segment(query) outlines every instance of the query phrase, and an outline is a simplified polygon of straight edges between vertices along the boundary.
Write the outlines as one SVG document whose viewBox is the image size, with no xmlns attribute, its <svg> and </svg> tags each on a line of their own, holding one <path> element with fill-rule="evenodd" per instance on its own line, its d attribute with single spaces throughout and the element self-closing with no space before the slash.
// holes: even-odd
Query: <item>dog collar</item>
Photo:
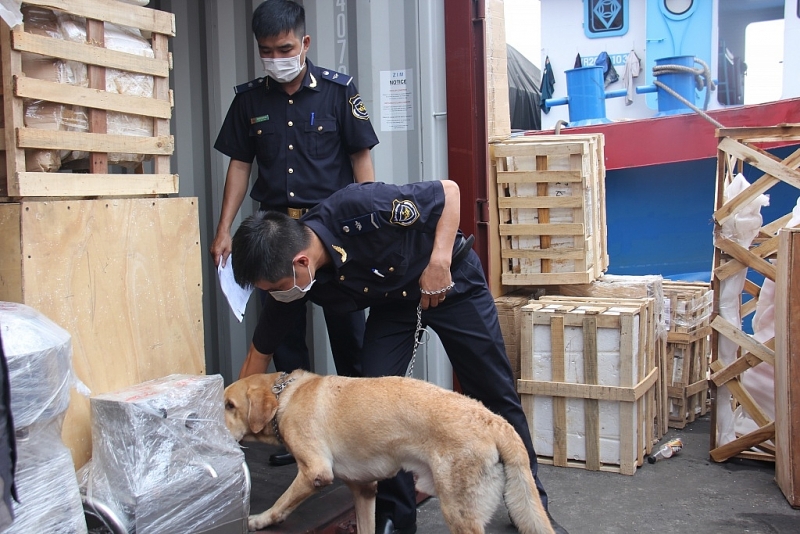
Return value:
<svg viewBox="0 0 800 534">
<path fill-rule="evenodd" d="M 289 384 L 295 380 L 294 378 L 287 379 L 289 373 L 283 372 L 278 378 L 272 388 L 272 390 L 275 395 L 277 400 L 282 392 Z M 275 415 L 272 420 L 272 427 L 277 440 L 280 444 L 284 444 L 284 442 L 279 431 L 277 409 Z"/>
</svg>

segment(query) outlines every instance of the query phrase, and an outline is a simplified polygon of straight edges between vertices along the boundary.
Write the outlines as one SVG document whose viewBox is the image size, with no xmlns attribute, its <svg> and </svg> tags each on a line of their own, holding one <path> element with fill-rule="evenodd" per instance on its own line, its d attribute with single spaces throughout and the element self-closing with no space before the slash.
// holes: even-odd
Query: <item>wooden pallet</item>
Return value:
<svg viewBox="0 0 800 534">
<path fill-rule="evenodd" d="M 775 185 L 784 182 L 800 189 L 800 149 L 781 161 L 758 146 L 769 143 L 800 141 L 800 124 L 757 128 L 730 128 L 718 130 L 717 187 L 714 217 L 714 262 L 712 275 L 713 307 L 711 326 L 711 366 L 710 387 L 712 407 L 711 458 L 719 463 L 733 457 L 775 462 L 775 423 L 741 384 L 741 374 L 758 365 L 776 366 L 775 338 L 760 343 L 743 331 L 741 320 L 755 312 L 761 287 L 747 277 L 741 282 L 735 278 L 743 273 L 757 273 L 774 282 L 776 278 L 776 266 L 771 260 L 782 260 L 778 256 L 778 232 L 791 219 L 791 213 L 762 225 L 753 241 L 743 246 L 727 234 L 726 227 L 751 203 Z M 719 420 L 731 407 L 730 396 L 736 405 L 742 406 L 757 425 L 758 429 L 743 435 L 738 435 L 725 443 L 718 443 Z M 743 168 L 745 163 L 764 173 L 739 194 L 725 201 L 725 188 Z M 732 289 L 740 291 L 739 306 L 720 306 L 720 295 Z M 735 355 L 722 347 L 735 344 Z M 776 368 L 777 374 L 786 370 Z"/>
<path fill-rule="evenodd" d="M 76 16 L 85 26 L 85 41 L 78 42 L 26 31 L 25 23 L 12 29 L 0 22 L 0 43 L 5 131 L 2 149 L 5 153 L 5 176 L 0 179 L 0 197 L 67 197 L 134 196 L 178 193 L 178 177 L 170 171 L 170 157 L 175 149 L 170 127 L 173 99 L 169 86 L 171 56 L 168 50 L 168 38 L 175 35 L 174 14 L 113 0 L 33 0 L 25 2 L 26 6 L 38 6 Z M 74 131 L 60 126 L 50 129 L 27 127 L 25 121 L 25 101 L 45 101 L 58 109 L 87 109 L 87 131 Z M 86 67 L 88 87 L 27 76 L 23 69 L 23 54 L 34 54 L 60 62 L 72 62 Z M 105 48 L 106 22 L 150 33 L 153 58 Z M 124 94 L 106 90 L 106 74 L 122 71 L 152 78 L 153 97 Z M 38 151 L 89 154 L 76 162 L 72 173 L 56 165 L 58 172 L 42 172 L 29 169 L 25 159 Z M 107 129 L 108 119 L 112 117 L 130 117 L 152 122 L 152 136 L 110 134 Z M 152 161 L 152 171 L 147 173 L 141 165 L 131 173 L 109 164 L 109 154 L 128 154 Z"/>
<path fill-rule="evenodd" d="M 540 461 L 558 466 L 607 471 L 633 475 L 651 450 L 654 439 L 654 391 L 658 382 L 658 368 L 653 365 L 650 322 L 651 312 L 646 301 L 620 299 L 616 304 L 604 304 L 595 299 L 576 299 L 572 302 L 555 299 L 551 302 L 540 300 L 522 307 L 521 378 L 517 384 Z M 602 346 L 610 342 L 605 333 L 616 339 L 618 378 L 607 377 L 609 348 Z M 581 346 L 580 354 L 576 355 L 575 343 Z"/>
<path fill-rule="evenodd" d="M 550 136 L 525 136 L 490 145 L 497 180 L 502 284 L 508 286 L 548 285 L 589 283 L 608 269 L 603 152 L 603 134 Z"/>
</svg>

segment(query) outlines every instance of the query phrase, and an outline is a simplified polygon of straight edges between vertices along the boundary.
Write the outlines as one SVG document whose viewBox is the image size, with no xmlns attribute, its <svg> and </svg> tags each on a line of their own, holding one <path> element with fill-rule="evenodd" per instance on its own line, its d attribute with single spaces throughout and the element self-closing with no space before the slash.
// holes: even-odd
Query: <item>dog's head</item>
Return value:
<svg viewBox="0 0 800 534">
<path fill-rule="evenodd" d="M 277 397 L 271 389 L 280 374 L 274 373 L 272 374 L 256 374 L 237 381 L 228 386 L 224 391 L 225 413 L 225 422 L 228 429 L 237 441 L 250 437 L 256 439 L 267 441 L 274 437 L 269 429 L 262 434 L 266 426 L 275 415 L 278 407 Z"/>
</svg>

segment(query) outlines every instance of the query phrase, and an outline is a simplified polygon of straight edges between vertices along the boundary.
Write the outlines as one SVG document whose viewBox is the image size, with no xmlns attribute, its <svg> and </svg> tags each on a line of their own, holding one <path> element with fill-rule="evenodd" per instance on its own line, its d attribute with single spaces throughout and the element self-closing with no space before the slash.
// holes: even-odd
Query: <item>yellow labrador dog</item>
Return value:
<svg viewBox="0 0 800 534">
<path fill-rule="evenodd" d="M 253 375 L 227 386 L 224 397 L 226 425 L 236 440 L 256 440 L 271 444 L 284 443 L 297 460 L 298 474 L 290 486 L 269 510 L 249 518 L 249 530 L 256 530 L 282 522 L 301 503 L 319 488 L 332 483 L 335 477 L 342 479 L 353 492 L 358 533 L 371 534 L 375 531 L 375 500 L 377 481 L 394 476 L 401 469 L 414 472 L 418 491 L 439 496 L 442 513 L 452 533 L 481 534 L 503 496 L 512 520 L 522 534 L 548 534 L 553 532 L 540 500 L 531 472 L 528 455 L 521 439 L 510 424 L 478 402 L 465 396 L 416 379 L 398 377 L 352 378 L 318 375 L 300 370 L 287 375 L 277 373 Z"/>
</svg>

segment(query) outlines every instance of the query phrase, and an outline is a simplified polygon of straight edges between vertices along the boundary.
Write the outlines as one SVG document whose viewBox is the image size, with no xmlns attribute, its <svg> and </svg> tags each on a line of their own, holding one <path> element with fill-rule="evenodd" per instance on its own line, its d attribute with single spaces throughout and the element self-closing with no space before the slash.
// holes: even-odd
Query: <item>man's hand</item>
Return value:
<svg viewBox="0 0 800 534">
<path fill-rule="evenodd" d="M 225 265 L 232 249 L 232 238 L 230 232 L 225 232 L 220 230 L 217 233 L 210 247 L 210 252 L 214 261 L 216 266 Z"/>
<path fill-rule="evenodd" d="M 448 255 L 438 258 L 432 257 L 430 262 L 421 275 L 419 280 L 421 292 L 421 306 L 424 310 L 430 307 L 436 307 L 445 300 L 447 291 L 452 282 L 450 270 L 451 257 Z"/>
</svg>

